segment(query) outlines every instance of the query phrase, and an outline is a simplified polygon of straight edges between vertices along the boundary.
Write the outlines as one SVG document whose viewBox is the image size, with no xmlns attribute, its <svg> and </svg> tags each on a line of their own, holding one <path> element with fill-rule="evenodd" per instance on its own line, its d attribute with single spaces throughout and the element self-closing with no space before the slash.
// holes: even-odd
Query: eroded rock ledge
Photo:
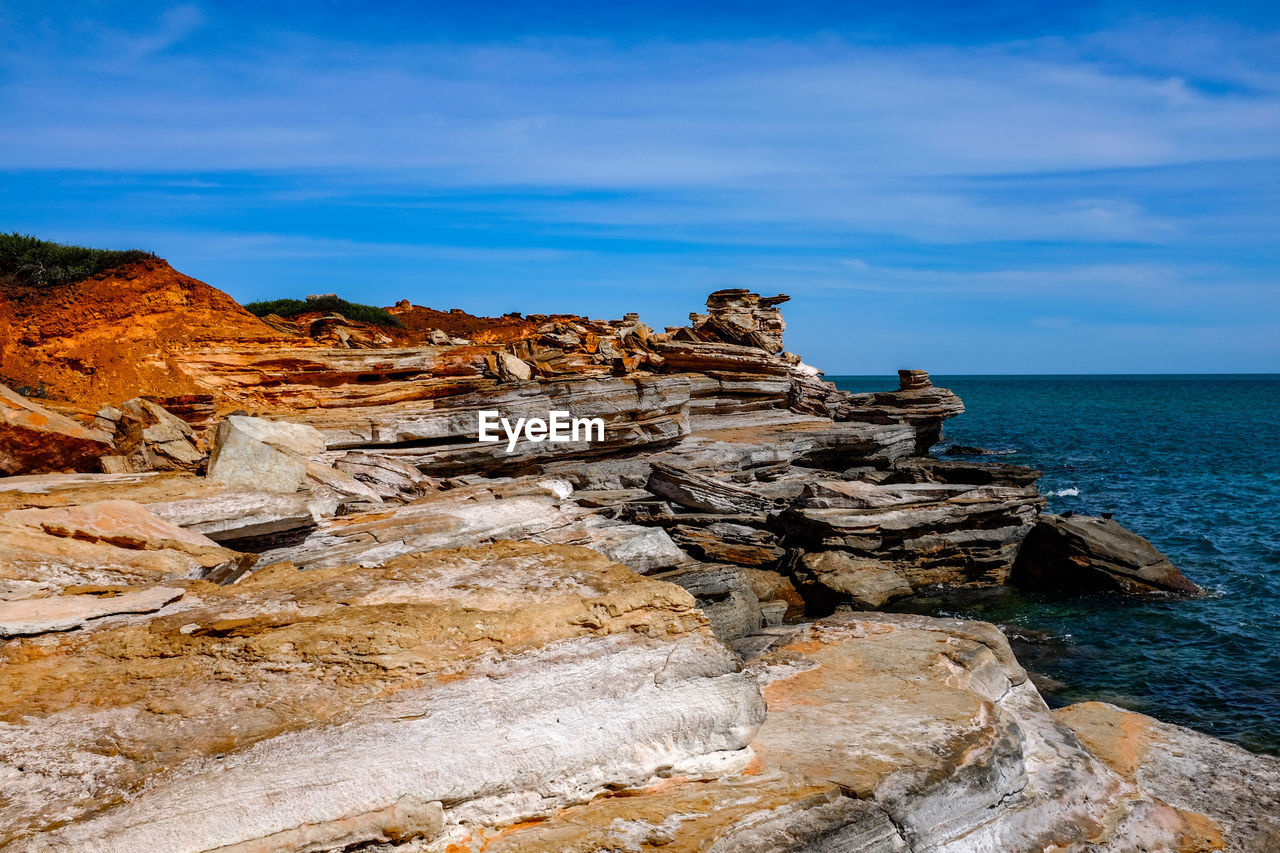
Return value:
<svg viewBox="0 0 1280 853">
<path fill-rule="evenodd" d="M 397 304 L 402 329 L 371 328 L 334 314 L 258 321 L 214 289 L 151 260 L 33 303 L 6 307 L 28 348 L 0 350 L 2 379 L 19 369 L 71 399 L 0 398 L 0 496 L 0 851 L 277 851 L 812 851 L 1273 850 L 1280 785 L 1274 760 L 1092 702 L 1051 713 L 993 625 L 872 612 L 924 587 L 991 587 L 1018 580 L 1063 586 L 1104 577 L 1121 590 L 1194 592 L 1153 547 L 1109 521 L 1047 517 L 1031 468 L 926 456 L 963 403 L 919 370 L 902 370 L 898 391 L 842 393 L 783 346 L 785 297 L 719 290 L 686 326 L 655 332 L 631 314 L 610 322 L 558 314 L 486 318 Z M 476 442 L 479 411 L 544 418 L 554 408 L 605 421 L 604 441 L 497 445 Z M 138 329 L 113 344 L 95 385 L 80 370 L 125 317 Z M 117 300 L 86 327 L 83 300 L 108 291 Z M 1187 780 L 1210 779 L 1211 798 Z"/>
</svg>

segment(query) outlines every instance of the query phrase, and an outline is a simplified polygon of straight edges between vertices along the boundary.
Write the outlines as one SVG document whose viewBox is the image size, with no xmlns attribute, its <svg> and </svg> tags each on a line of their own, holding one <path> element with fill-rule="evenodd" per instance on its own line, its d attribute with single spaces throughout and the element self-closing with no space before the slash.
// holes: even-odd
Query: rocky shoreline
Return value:
<svg viewBox="0 0 1280 853">
<path fill-rule="evenodd" d="M 877 611 L 916 592 L 1003 587 L 1142 595 L 1195 595 L 1201 592 L 1149 543 L 1109 519 L 1047 515 L 1032 468 L 927 455 L 964 403 L 919 370 L 902 371 L 896 392 L 842 393 L 783 347 L 785 297 L 719 290 L 687 325 L 655 332 L 634 315 L 608 322 L 561 314 L 478 318 L 400 303 L 389 310 L 401 326 L 376 327 L 332 313 L 257 319 L 211 287 L 149 260 L 52 292 L 3 294 L 0 379 L 45 390 L 47 400 L 0 390 L 0 595 L 0 851 L 139 851 L 807 851 L 1280 850 L 1280 760 L 1098 702 L 1050 711 L 994 625 Z M 480 412 L 529 419 L 560 411 L 604 423 L 600 440 L 478 443 Z"/>
</svg>

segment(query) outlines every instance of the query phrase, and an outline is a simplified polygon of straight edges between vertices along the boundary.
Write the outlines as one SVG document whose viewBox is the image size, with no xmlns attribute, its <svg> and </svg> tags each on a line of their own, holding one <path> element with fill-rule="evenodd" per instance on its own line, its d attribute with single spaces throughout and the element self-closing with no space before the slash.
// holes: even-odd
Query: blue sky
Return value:
<svg viewBox="0 0 1280 853">
<path fill-rule="evenodd" d="M 243 301 L 329 291 L 377 305 L 400 300 L 479 313 L 572 311 L 607 318 L 635 309 L 655 327 L 682 323 L 714 288 L 738 286 L 790 294 L 787 345 L 830 373 L 884 373 L 909 365 L 939 373 L 1280 371 L 1280 6 L 1242 3 L 570 3 L 286 3 L 0 2 L 0 228 L 96 245 L 147 248 Z"/>
</svg>

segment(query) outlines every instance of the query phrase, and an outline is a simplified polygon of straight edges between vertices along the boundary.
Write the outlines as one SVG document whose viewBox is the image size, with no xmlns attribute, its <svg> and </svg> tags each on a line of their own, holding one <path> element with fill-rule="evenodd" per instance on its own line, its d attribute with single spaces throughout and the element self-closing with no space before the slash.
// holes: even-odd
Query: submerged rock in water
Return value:
<svg viewBox="0 0 1280 853">
<path fill-rule="evenodd" d="M 1148 541 L 1110 518 L 1072 515 L 1042 515 L 1022 544 L 1015 561 L 1012 577 L 1014 583 L 1028 589 L 1076 593 L 1119 592 L 1130 594 L 1168 593 L 1203 594 L 1204 590 L 1191 581 Z"/>
</svg>

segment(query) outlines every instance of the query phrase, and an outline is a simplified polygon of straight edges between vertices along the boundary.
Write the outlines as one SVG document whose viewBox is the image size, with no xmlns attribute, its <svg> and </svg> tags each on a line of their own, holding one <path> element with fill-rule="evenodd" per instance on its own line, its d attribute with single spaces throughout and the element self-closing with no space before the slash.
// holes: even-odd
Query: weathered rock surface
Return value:
<svg viewBox="0 0 1280 853">
<path fill-rule="evenodd" d="M 838 550 L 885 564 L 915 587 L 931 584 L 999 585 L 1008 580 L 1020 541 L 1025 537 L 1045 501 L 1033 487 L 953 485 L 932 483 L 883 485 L 854 481 L 818 481 L 809 484 L 800 498 L 778 516 L 778 527 L 793 543 L 814 551 Z"/>
<path fill-rule="evenodd" d="M 9 601 L 0 600 L 0 639 L 18 636 L 26 636 L 75 629 L 92 620 L 112 615 L 154 612 L 183 595 L 183 589 L 166 587 L 151 587 L 141 590 L 104 596 L 87 594 L 55 596 Z"/>
<path fill-rule="evenodd" d="M 516 851 L 880 851 L 1207 850 L 1229 838 L 1270 845 L 1277 784 L 1271 765 L 1178 734 L 1126 770 L 1077 713 L 1060 715 L 1103 755 L 1100 762 L 1048 711 L 996 630 L 985 624 L 855 612 L 795 625 L 840 607 L 877 608 L 926 585 L 987 586 L 1006 582 L 1018 547 L 1043 507 L 1031 468 L 921 457 L 964 404 L 921 371 L 901 371 L 899 390 L 847 395 L 783 347 L 782 297 L 720 290 L 687 325 L 656 332 L 632 314 L 609 322 L 563 314 L 484 318 L 397 304 L 401 328 L 373 327 L 326 310 L 256 321 L 228 298 L 154 263 L 32 299 L 52 320 L 0 299 L 0 376 L 14 363 L 11 329 L 35 347 L 17 359 L 75 401 L 49 405 L 85 421 L 96 418 L 114 437 L 105 472 L 0 477 L 0 847 L 6 851 Z M 478 442 L 479 414 L 545 419 L 553 409 L 605 422 L 604 440 Z M 98 329 L 80 329 L 81 298 L 108 287 L 120 295 Z M 1215 812 L 1184 779 L 1210 779 L 1223 805 Z M 1216 760 L 1248 782 L 1234 788 L 1204 768 Z M 192 318 L 188 336 L 173 334 L 184 311 Z M 95 345 L 111 360 L 88 364 Z"/>
<path fill-rule="evenodd" d="M 602 851 L 662 851 L 666 853 L 778 853 L 783 850 L 810 853 L 904 853 L 908 849 L 887 815 L 872 804 L 844 796 L 838 787 L 773 772 L 763 774 L 704 782 L 666 783 L 646 791 L 629 791 L 622 796 L 600 798 L 586 805 L 570 808 L 546 822 L 501 833 L 488 833 L 456 843 L 455 853 L 598 853 Z"/>
<path fill-rule="evenodd" d="M 197 471 L 207 455 L 193 426 L 153 401 L 135 398 L 122 403 L 119 408 L 105 407 L 95 415 L 95 424 L 114 437 L 115 454 L 102 458 L 102 468 L 109 473 L 121 473 L 172 470 Z"/>
<path fill-rule="evenodd" d="M 830 782 L 885 811 L 914 851 L 1039 851 L 1049 849 L 1209 850 L 1199 821 L 1151 798 L 1091 756 L 1066 726 L 1055 721 L 995 627 L 984 623 L 882 614 L 838 615 L 779 637 L 772 649 L 751 665 L 761 679 L 770 712 L 753 744 L 762 764 L 818 782 Z"/>
<path fill-rule="evenodd" d="M 1185 811 L 1204 816 L 1204 834 L 1211 839 L 1220 834 L 1223 850 L 1256 853 L 1280 849 L 1280 758 L 1255 754 L 1212 737 L 1100 702 L 1086 702 L 1055 710 L 1055 718 L 1072 729 L 1088 750 L 1124 778 L 1135 783 L 1144 793 Z"/>
<path fill-rule="evenodd" d="M 700 525 L 675 524 L 668 531 L 675 542 L 686 551 L 705 562 L 734 564 L 751 567 L 770 568 L 777 565 L 786 552 L 779 544 L 777 536 L 768 531 L 744 525 L 727 522 L 714 522 L 705 526 Z"/>
<path fill-rule="evenodd" d="M 804 553 L 795 573 L 800 589 L 818 612 L 830 612 L 837 604 L 850 604 L 859 609 L 877 609 L 893 599 L 909 595 L 913 592 L 911 585 L 899 574 L 880 562 L 838 551 Z"/>
<path fill-rule="evenodd" d="M 1043 515 L 1021 544 L 1012 579 L 1021 586 L 1040 590 L 1079 593 L 1098 592 L 1203 594 L 1203 590 L 1184 576 L 1170 561 L 1149 542 L 1111 519 L 1098 517 Z"/>
<path fill-rule="evenodd" d="M 765 713 L 758 689 L 710 634 L 688 594 L 673 585 L 650 581 L 581 549 L 509 544 L 407 557 L 379 569 L 272 570 L 234 587 L 201 587 L 156 617 L 0 644 L 0 843 L 6 850 L 195 851 L 230 849 L 322 849 L 448 833 L 463 825 L 500 825 L 545 815 L 614 787 L 651 785 L 661 775 L 712 776 L 742 768 L 751 756 L 745 748 Z"/>
<path fill-rule="evenodd" d="M 86 471 L 101 470 L 99 459 L 113 450 L 110 434 L 87 428 L 76 422 L 14 392 L 4 385 L 0 385 L 0 475 L 63 471 Z"/>
<path fill-rule="evenodd" d="M 14 510 L 0 515 L 0 598 L 29 598 L 77 586 L 136 586 L 183 579 L 203 579 L 221 583 L 233 581 L 254 565 L 257 556 L 232 551 L 199 534 L 156 517 L 138 503 L 114 499 L 70 507 Z"/>
<path fill-rule="evenodd" d="M 302 485 L 307 473 L 305 461 L 297 455 L 262 441 L 250 427 L 256 419 L 232 416 L 218 425 L 208 465 L 208 477 L 228 486 L 284 493 L 296 492 Z"/>
<path fill-rule="evenodd" d="M 759 600 L 750 579 L 735 567 L 700 565 L 659 574 L 654 578 L 675 583 L 688 591 L 708 618 L 713 632 L 720 640 L 729 641 L 757 632 L 764 624 Z"/>
</svg>

